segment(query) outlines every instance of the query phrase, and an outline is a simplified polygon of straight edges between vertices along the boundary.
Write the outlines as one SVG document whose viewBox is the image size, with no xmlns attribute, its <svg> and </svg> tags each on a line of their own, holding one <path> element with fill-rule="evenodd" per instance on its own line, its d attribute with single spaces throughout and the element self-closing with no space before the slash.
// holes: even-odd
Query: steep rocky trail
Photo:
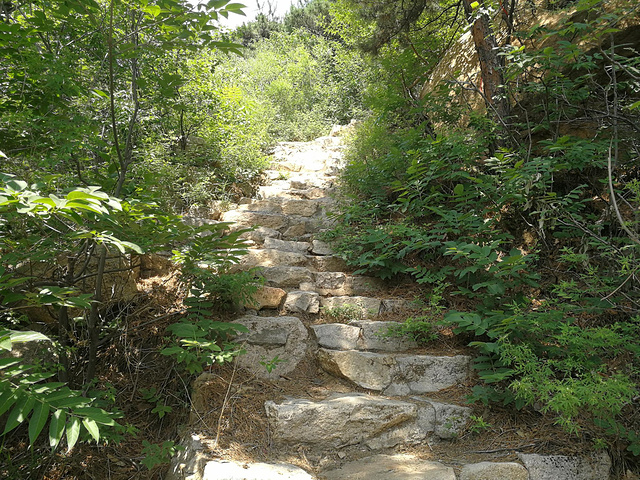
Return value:
<svg viewBox="0 0 640 480">
<path fill-rule="evenodd" d="M 250 332 L 237 339 L 244 344 L 247 353 L 237 358 L 238 375 L 257 398 L 259 390 L 273 392 L 256 413 L 268 431 L 268 444 L 255 460 L 232 461 L 211 446 L 211 431 L 205 431 L 195 421 L 185 439 L 186 450 L 174 458 L 168 479 L 245 480 L 297 479 L 438 480 L 606 480 L 611 463 L 606 455 L 574 457 L 511 452 L 509 459 L 487 453 L 484 457 L 442 455 L 450 447 L 457 452 L 465 449 L 459 438 L 470 421 L 471 409 L 457 400 L 471 379 L 471 357 L 455 350 L 442 355 L 429 355 L 410 339 L 387 334 L 394 323 L 386 319 L 392 313 L 408 312 L 413 306 L 406 299 L 398 298 L 378 279 L 352 274 L 341 259 L 333 255 L 329 246 L 318 237 L 333 221 L 329 213 L 335 202 L 331 195 L 341 164 L 343 147 L 340 136 L 332 135 L 308 143 L 282 143 L 274 153 L 269 185 L 261 187 L 258 200 L 249 200 L 222 215 L 221 220 L 234 223 L 234 228 L 257 227 L 245 235 L 252 247 L 238 268 L 253 268 L 266 282 L 234 322 L 246 326 Z M 208 373 L 196 380 L 193 396 L 197 416 L 214 409 L 203 392 L 216 376 Z"/>
</svg>

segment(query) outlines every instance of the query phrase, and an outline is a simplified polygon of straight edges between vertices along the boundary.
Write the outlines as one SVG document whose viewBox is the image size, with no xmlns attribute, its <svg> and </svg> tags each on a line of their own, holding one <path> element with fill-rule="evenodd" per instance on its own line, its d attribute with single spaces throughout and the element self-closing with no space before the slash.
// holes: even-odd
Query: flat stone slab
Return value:
<svg viewBox="0 0 640 480">
<path fill-rule="evenodd" d="M 273 267 L 263 267 L 259 268 L 259 273 L 269 285 L 285 288 L 283 287 L 294 287 L 299 288 L 301 283 L 310 282 L 313 280 L 313 274 L 308 268 L 304 267 L 278 266 Z"/>
<path fill-rule="evenodd" d="M 265 249 L 257 249 L 249 250 L 247 254 L 242 257 L 238 266 L 243 268 L 261 266 L 305 266 L 307 262 L 307 258 L 304 254 L 267 248 Z"/>
<path fill-rule="evenodd" d="M 320 325 L 314 325 L 311 327 L 314 331 L 319 345 L 328 349 L 343 350 L 349 350 L 356 349 L 358 340 L 360 336 L 361 328 L 353 325 L 337 324 L 324 324 Z"/>
<path fill-rule="evenodd" d="M 340 448 L 351 445 L 361 444 L 373 450 L 377 450 L 394 447 L 398 445 L 412 445 L 422 443 L 430 433 L 440 438 L 453 438 L 460 432 L 468 420 L 471 409 L 455 405 L 443 404 L 422 398 L 413 398 L 407 401 L 390 399 L 378 396 L 353 393 L 351 394 L 336 394 L 322 401 L 316 401 L 305 399 L 291 399 L 277 404 L 271 400 L 264 404 L 273 437 L 275 443 L 290 445 L 304 444 L 313 448 L 330 449 Z"/>
<path fill-rule="evenodd" d="M 307 254 L 311 248 L 311 244 L 307 242 L 290 241 L 282 240 L 275 238 L 264 238 L 264 249 L 275 249 L 289 252 L 293 252 L 303 254 Z"/>
<path fill-rule="evenodd" d="M 481 463 L 469 464 L 463 466 L 460 473 L 459 480 L 529 480 L 529 473 L 522 465 L 514 462 L 479 462 Z"/>
<path fill-rule="evenodd" d="M 355 276 L 336 271 L 331 271 L 327 272 L 318 272 L 315 276 L 315 284 L 314 288 L 320 295 L 347 296 L 370 295 L 381 289 L 382 282 L 378 279 L 371 277 Z"/>
<path fill-rule="evenodd" d="M 285 199 L 282 204 L 282 213 L 286 215 L 291 215 L 305 217 L 309 217 L 314 215 L 318 210 L 319 205 L 317 201 L 300 199 L 301 200 Z"/>
<path fill-rule="evenodd" d="M 247 315 L 233 321 L 237 323 L 243 325 L 249 329 L 249 333 L 240 335 L 235 340 L 244 346 L 246 353 L 237 357 L 238 365 L 258 377 L 264 379 L 276 379 L 293 371 L 306 354 L 307 346 L 308 331 L 297 317 L 263 317 Z M 277 356 L 279 360 L 275 368 L 270 373 L 261 362 L 268 363 Z"/>
<path fill-rule="evenodd" d="M 331 255 L 334 253 L 333 252 L 330 246 L 326 243 L 319 240 L 313 240 L 312 245 L 312 252 L 316 255 Z"/>
<path fill-rule="evenodd" d="M 385 432 L 406 422 L 416 421 L 418 414 L 417 405 L 407 402 L 359 394 L 349 394 L 347 395 L 335 395 L 323 401 L 315 401 L 303 399 L 294 399 L 285 401 L 280 404 L 270 401 L 265 402 L 265 408 L 274 441 L 281 444 L 302 444 L 325 448 L 338 448 L 362 443 L 366 444 Z"/>
<path fill-rule="evenodd" d="M 443 357 L 439 356 L 394 354 L 388 353 L 383 354 L 353 350 L 340 351 L 320 348 L 317 354 L 318 361 L 323 369 L 329 373 L 347 379 L 364 388 L 382 392 L 387 395 L 397 396 L 435 392 L 467 380 L 470 364 L 470 357 L 466 356 Z"/>
<path fill-rule="evenodd" d="M 525 454 L 517 454 L 529 472 L 529 480 L 606 480 L 610 478 L 611 460 L 609 456 L 604 452 L 599 454 L 595 454 L 591 456 L 572 456 Z"/>
<path fill-rule="evenodd" d="M 298 467 L 288 464 L 248 463 L 234 462 L 223 460 L 210 461 L 205 464 L 202 480 L 315 480 L 315 477 Z"/>
<path fill-rule="evenodd" d="M 293 291 L 288 293 L 284 305 L 285 310 L 292 313 L 308 313 L 315 314 L 319 312 L 319 296 L 316 292 L 302 291 Z"/>
<path fill-rule="evenodd" d="M 357 349 L 362 350 L 373 350 L 389 352 L 400 352 L 416 348 L 418 347 L 417 343 L 405 336 L 400 336 L 390 333 L 394 328 L 400 326 L 399 322 L 377 321 L 362 320 L 355 323 L 361 328 L 361 335 L 357 345 Z"/>
<path fill-rule="evenodd" d="M 340 272 L 347 271 L 348 267 L 345 261 L 339 257 L 333 256 L 312 256 L 309 263 L 310 267 L 314 269 L 319 272 Z"/>
<path fill-rule="evenodd" d="M 343 309 L 353 307 L 357 307 L 358 317 L 352 320 L 360 320 L 364 318 L 377 315 L 380 311 L 381 301 L 380 299 L 360 296 L 337 296 L 335 297 L 323 298 L 321 301 L 321 305 L 325 310 L 334 309 Z"/>
<path fill-rule="evenodd" d="M 244 305 L 246 308 L 250 308 L 258 310 L 265 308 L 269 308 L 273 309 L 278 308 L 287 295 L 286 291 L 280 288 L 265 286 L 261 286 L 251 297 L 251 299 Z"/>
<path fill-rule="evenodd" d="M 376 455 L 348 463 L 339 468 L 322 472 L 319 477 L 324 480 L 443 480 L 456 480 L 454 470 L 438 462 L 427 461 L 419 459 L 412 455 L 399 454 L 395 455 Z"/>
<path fill-rule="evenodd" d="M 278 214 L 274 214 L 268 213 L 233 210 L 224 213 L 221 217 L 221 221 L 234 223 L 240 227 L 247 227 L 260 226 L 276 230 L 281 231 L 287 227 L 289 222 L 288 217 Z"/>
</svg>

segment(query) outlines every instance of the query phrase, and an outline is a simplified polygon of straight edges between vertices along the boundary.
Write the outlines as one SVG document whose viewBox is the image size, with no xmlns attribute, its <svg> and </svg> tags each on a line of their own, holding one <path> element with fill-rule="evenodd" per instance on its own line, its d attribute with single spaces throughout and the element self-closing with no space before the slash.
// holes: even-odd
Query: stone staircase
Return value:
<svg viewBox="0 0 640 480">
<path fill-rule="evenodd" d="M 272 458 L 289 459 L 304 451 L 319 461 L 306 470 L 288 463 L 237 462 L 215 458 L 197 431 L 184 439 L 186 449 L 175 457 L 167 479 L 194 480 L 358 479 L 383 480 L 604 480 L 609 478 L 610 461 L 607 455 L 589 457 L 519 454 L 519 462 L 484 462 L 445 464 L 436 458 L 422 459 L 418 451 L 455 438 L 464 430 L 472 410 L 466 406 L 434 400 L 428 395 L 467 383 L 472 359 L 466 355 L 442 356 L 416 354 L 418 345 L 409 339 L 387 335 L 393 322 L 379 320 L 380 314 L 406 308 L 406 301 L 389 296 L 379 279 L 350 274 L 346 266 L 317 235 L 333 221 L 328 214 L 334 203 L 330 193 L 341 164 L 343 146 L 340 137 L 331 135 L 308 143 L 283 143 L 275 150 L 269 184 L 260 188 L 260 200 L 245 200 L 242 205 L 223 214 L 220 220 L 234 223 L 234 228 L 257 227 L 244 235 L 252 247 L 237 269 L 254 268 L 266 282 L 234 322 L 246 326 L 250 332 L 236 339 L 245 345 L 247 353 L 237 358 L 238 365 L 261 381 L 284 382 L 306 361 L 353 387 L 352 391 L 330 392 L 325 395 L 267 400 L 263 407 L 270 431 Z M 412 448 L 417 454 L 405 453 Z"/>
</svg>

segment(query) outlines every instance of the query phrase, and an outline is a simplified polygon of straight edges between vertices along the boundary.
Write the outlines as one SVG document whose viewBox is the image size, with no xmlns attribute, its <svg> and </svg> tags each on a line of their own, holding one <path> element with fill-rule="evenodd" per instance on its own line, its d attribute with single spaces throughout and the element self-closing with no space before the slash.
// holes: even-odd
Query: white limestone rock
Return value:
<svg viewBox="0 0 640 480">
<path fill-rule="evenodd" d="M 335 448 L 364 443 L 379 436 L 387 430 L 399 427 L 406 422 L 416 420 L 418 408 L 412 403 L 359 394 L 349 394 L 345 395 L 335 395 L 323 401 L 300 399 L 287 400 L 279 404 L 267 400 L 265 407 L 274 442 L 278 444 L 303 444 L 316 447 Z"/>
<path fill-rule="evenodd" d="M 438 462 L 422 460 L 412 455 L 404 454 L 394 455 L 377 455 L 350 462 L 338 468 L 321 472 L 321 477 L 325 480 L 442 480 L 456 480 L 454 470 Z"/>
<path fill-rule="evenodd" d="M 284 306 L 285 310 L 292 313 L 308 313 L 315 314 L 319 312 L 319 296 L 317 293 L 308 291 L 292 291 L 287 294 Z"/>
<path fill-rule="evenodd" d="M 513 462 L 479 462 L 481 463 L 469 464 L 463 466 L 460 473 L 459 480 L 529 480 L 529 474 L 525 468 L 520 464 Z"/>
<path fill-rule="evenodd" d="M 259 266 L 269 267 L 274 266 L 305 266 L 307 262 L 306 256 L 302 254 L 289 251 L 285 251 L 274 249 L 264 248 L 266 249 L 255 249 L 249 250 L 247 254 L 241 257 L 240 262 L 236 268 L 247 268 Z"/>
<path fill-rule="evenodd" d="M 417 348 L 417 343 L 405 336 L 398 336 L 392 333 L 394 328 L 400 325 L 396 322 L 363 320 L 355 323 L 361 328 L 361 336 L 356 347 L 360 350 L 373 350 L 389 352 L 400 352 L 412 349 Z"/>
<path fill-rule="evenodd" d="M 315 480 L 315 477 L 298 467 L 289 464 L 281 463 L 276 464 L 235 462 L 224 460 L 216 460 L 207 462 L 204 469 L 202 480 Z"/>
<path fill-rule="evenodd" d="M 518 456 L 528 470 L 530 480 L 606 480 L 610 478 L 611 460 L 607 453 L 602 453 L 589 456 L 571 456 L 527 454 L 519 454 Z"/>
<path fill-rule="evenodd" d="M 354 350 L 341 351 L 331 350 L 320 348 L 317 357 L 322 368 L 332 374 L 347 379 L 364 388 L 382 392 L 386 395 L 400 396 L 433 392 L 455 385 L 466 380 L 469 368 L 470 358 L 463 356 L 447 357 L 424 355 L 412 355 L 366 352 Z"/>
<path fill-rule="evenodd" d="M 333 251 L 332 250 L 328 244 L 319 240 L 313 240 L 312 245 L 312 252 L 316 255 L 332 255 Z"/>
<path fill-rule="evenodd" d="M 314 325 L 311 327 L 314 331 L 319 345 L 328 349 L 341 350 L 352 350 L 356 348 L 361 329 L 356 326 L 341 324 L 324 324 L 320 325 Z"/>
<path fill-rule="evenodd" d="M 263 267 L 259 269 L 259 273 L 265 280 L 269 284 L 273 286 L 278 286 L 283 288 L 288 287 L 299 287 L 300 284 L 306 282 L 311 282 L 313 279 L 313 275 L 309 269 L 304 267 L 277 266 L 273 267 Z"/>
<path fill-rule="evenodd" d="M 308 331 L 297 317 L 262 317 L 247 315 L 233 321 L 248 328 L 249 332 L 236 337 L 236 341 L 240 343 L 246 342 L 244 346 L 246 353 L 238 357 L 239 365 L 259 378 L 275 380 L 293 371 L 306 355 L 307 347 Z M 277 356 L 280 360 L 275 369 L 270 372 L 259 362 L 268 362 Z"/>
<path fill-rule="evenodd" d="M 374 316 L 378 314 L 380 309 L 381 301 L 380 299 L 360 296 L 339 296 L 335 297 L 323 298 L 321 301 L 321 307 L 328 309 L 344 308 L 346 306 L 353 306 L 358 307 L 358 318 L 354 318 L 353 320 L 358 320 L 370 316 Z"/>
<path fill-rule="evenodd" d="M 311 244 L 307 242 L 301 242 L 281 240 L 276 238 L 265 238 L 264 243 L 264 249 L 275 249 L 290 252 L 298 253 L 303 254 L 307 254 L 311 248 Z"/>
<path fill-rule="evenodd" d="M 265 286 L 261 286 L 251 297 L 251 299 L 246 303 L 245 307 L 251 309 L 260 310 L 264 308 L 269 308 L 273 309 L 278 308 L 287 295 L 287 292 L 280 288 Z"/>
<path fill-rule="evenodd" d="M 287 217 L 279 214 L 275 214 L 259 212 L 253 212 L 236 210 L 232 210 L 224 213 L 221 217 L 222 222 L 230 222 L 236 224 L 234 229 L 258 226 L 269 228 L 276 230 L 281 231 L 287 227 L 289 222 Z"/>
</svg>

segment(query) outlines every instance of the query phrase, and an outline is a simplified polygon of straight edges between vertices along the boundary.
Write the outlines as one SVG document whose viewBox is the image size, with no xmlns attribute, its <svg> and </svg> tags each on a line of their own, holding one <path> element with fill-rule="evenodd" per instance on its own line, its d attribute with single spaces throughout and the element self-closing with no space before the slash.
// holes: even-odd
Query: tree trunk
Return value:
<svg viewBox="0 0 640 480">
<path fill-rule="evenodd" d="M 499 124 L 506 126 L 510 111 L 509 103 L 504 90 L 502 72 L 504 65 L 502 58 L 498 55 L 498 45 L 492 27 L 490 17 L 485 13 L 474 11 L 471 0 L 462 0 L 467 20 L 472 24 L 471 33 L 480 64 L 482 84 L 481 88 L 487 108 L 494 119 Z M 483 5 L 483 0 L 479 0 L 479 10 Z"/>
</svg>

